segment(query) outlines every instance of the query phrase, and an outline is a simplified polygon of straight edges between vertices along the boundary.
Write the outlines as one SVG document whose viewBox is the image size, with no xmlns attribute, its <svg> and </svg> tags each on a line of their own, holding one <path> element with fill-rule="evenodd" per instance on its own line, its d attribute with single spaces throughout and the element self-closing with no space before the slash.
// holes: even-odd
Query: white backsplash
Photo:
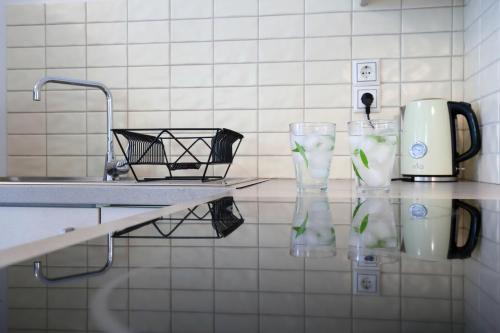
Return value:
<svg viewBox="0 0 500 333">
<path fill-rule="evenodd" d="M 7 7 L 8 39 L 8 166 L 10 175 L 93 175 L 101 175 L 105 149 L 105 104 L 101 93 L 54 85 L 42 96 L 42 102 L 31 102 L 31 89 L 34 82 L 43 75 L 55 75 L 102 81 L 112 89 L 115 103 L 115 127 L 229 127 L 246 135 L 229 176 L 292 177 L 293 173 L 287 138 L 288 123 L 295 121 L 331 121 L 337 123 L 337 143 L 331 176 L 337 178 L 351 178 L 351 165 L 347 149 L 346 121 L 362 117 L 351 112 L 351 59 L 381 58 L 381 96 L 382 112 L 373 117 L 391 118 L 399 116 L 399 107 L 416 98 L 429 96 L 463 101 L 463 21 L 463 2 L 455 0 L 424 1 L 420 0 L 397 0 L 369 1 L 368 7 L 359 7 L 359 0 L 173 0 L 91 0 L 83 1 L 14 4 Z M 465 39 L 467 54 L 474 53 L 468 42 L 475 32 L 473 22 L 480 22 L 466 15 L 467 35 Z M 466 81 L 487 77 L 477 68 L 472 71 L 466 66 Z M 476 96 L 466 100 L 475 100 L 476 110 L 485 103 Z M 494 121 L 498 133 L 498 97 Z M 498 144 L 495 153 L 486 156 L 499 159 Z M 481 180 L 498 181 L 498 166 L 495 177 Z"/>
<path fill-rule="evenodd" d="M 465 29 L 464 36 L 464 93 L 465 100 L 471 103 L 478 116 L 482 133 L 482 150 L 480 154 L 466 164 L 467 178 L 485 182 L 500 184 L 500 18 L 500 1 L 468 0 L 464 12 L 464 25 Z"/>
</svg>

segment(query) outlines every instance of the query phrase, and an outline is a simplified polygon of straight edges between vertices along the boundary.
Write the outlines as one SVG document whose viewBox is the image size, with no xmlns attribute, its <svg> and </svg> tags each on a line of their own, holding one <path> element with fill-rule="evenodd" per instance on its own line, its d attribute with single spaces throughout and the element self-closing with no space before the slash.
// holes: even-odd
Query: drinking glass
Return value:
<svg viewBox="0 0 500 333">
<path fill-rule="evenodd" d="M 348 123 L 349 136 L 352 164 L 355 175 L 357 187 L 362 192 L 373 190 L 379 190 L 388 191 L 390 186 L 392 172 L 398 145 L 398 127 L 396 121 L 392 120 L 372 120 L 370 121 L 353 121 Z"/>
<path fill-rule="evenodd" d="M 334 256 L 336 253 L 336 237 L 330 207 L 326 193 L 322 193 L 312 194 L 301 194 L 296 200 L 295 209 L 291 232 L 290 255 L 297 257 L 323 257 Z"/>
<path fill-rule="evenodd" d="M 293 123 L 289 125 L 290 127 L 290 141 L 294 164 L 297 183 L 297 187 L 299 191 L 310 190 L 319 190 L 326 191 L 328 183 L 331 161 L 335 145 L 335 124 L 331 123 Z"/>
</svg>

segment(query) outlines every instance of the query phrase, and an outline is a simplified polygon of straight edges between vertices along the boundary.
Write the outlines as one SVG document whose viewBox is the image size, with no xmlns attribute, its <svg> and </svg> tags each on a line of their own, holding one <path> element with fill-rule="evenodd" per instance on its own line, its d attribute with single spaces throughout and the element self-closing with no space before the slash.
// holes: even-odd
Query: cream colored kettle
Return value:
<svg viewBox="0 0 500 333">
<path fill-rule="evenodd" d="M 401 172 L 402 176 L 414 181 L 455 181 L 459 171 L 458 163 L 469 159 L 479 152 L 481 145 L 481 140 L 479 124 L 470 104 L 462 102 L 454 102 L 441 99 L 424 99 L 411 102 L 402 110 L 401 166 Z M 456 125 L 457 114 L 464 116 L 468 124 L 471 145 L 466 152 L 459 154 L 457 150 Z"/>
</svg>

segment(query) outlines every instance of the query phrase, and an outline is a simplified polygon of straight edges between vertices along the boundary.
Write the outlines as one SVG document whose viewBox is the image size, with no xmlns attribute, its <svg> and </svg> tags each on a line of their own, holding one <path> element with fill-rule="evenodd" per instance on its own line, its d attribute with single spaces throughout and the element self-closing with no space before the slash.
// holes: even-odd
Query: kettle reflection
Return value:
<svg viewBox="0 0 500 333">
<path fill-rule="evenodd" d="M 456 199 L 442 200 L 424 200 L 402 199 L 401 208 L 401 218 L 403 238 L 403 244 L 402 249 L 408 256 L 420 259 L 435 261 L 450 259 L 462 259 L 470 257 L 478 241 L 481 223 L 481 215 L 479 210 L 473 206 L 461 200 Z M 470 220 L 470 225 L 468 229 L 461 227 L 460 221 Z"/>
<path fill-rule="evenodd" d="M 298 257 L 322 257 L 335 256 L 336 252 L 336 240 L 335 229 L 332 220 L 330 206 L 326 194 L 319 194 L 313 195 L 304 194 L 296 198 L 295 211 L 291 231 L 291 236 L 290 255 Z"/>
</svg>

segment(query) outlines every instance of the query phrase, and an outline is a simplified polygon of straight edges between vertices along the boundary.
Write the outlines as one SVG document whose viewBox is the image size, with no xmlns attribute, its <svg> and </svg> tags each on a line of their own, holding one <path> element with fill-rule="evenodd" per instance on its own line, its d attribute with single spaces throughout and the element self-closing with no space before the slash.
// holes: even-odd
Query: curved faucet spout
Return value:
<svg viewBox="0 0 500 333">
<path fill-rule="evenodd" d="M 113 162 L 115 158 L 114 154 L 112 129 L 113 117 L 113 107 L 111 91 L 103 84 L 99 82 L 69 78 L 48 76 L 39 79 L 33 86 L 33 101 L 40 101 L 41 97 L 41 90 L 44 85 L 48 83 L 53 83 L 93 88 L 101 90 L 104 94 L 106 98 L 107 110 L 107 149 L 105 165 L 104 180 L 113 180 L 119 174 L 127 173 L 129 171 L 122 168 L 119 170 L 108 170 L 106 166 Z"/>
</svg>

